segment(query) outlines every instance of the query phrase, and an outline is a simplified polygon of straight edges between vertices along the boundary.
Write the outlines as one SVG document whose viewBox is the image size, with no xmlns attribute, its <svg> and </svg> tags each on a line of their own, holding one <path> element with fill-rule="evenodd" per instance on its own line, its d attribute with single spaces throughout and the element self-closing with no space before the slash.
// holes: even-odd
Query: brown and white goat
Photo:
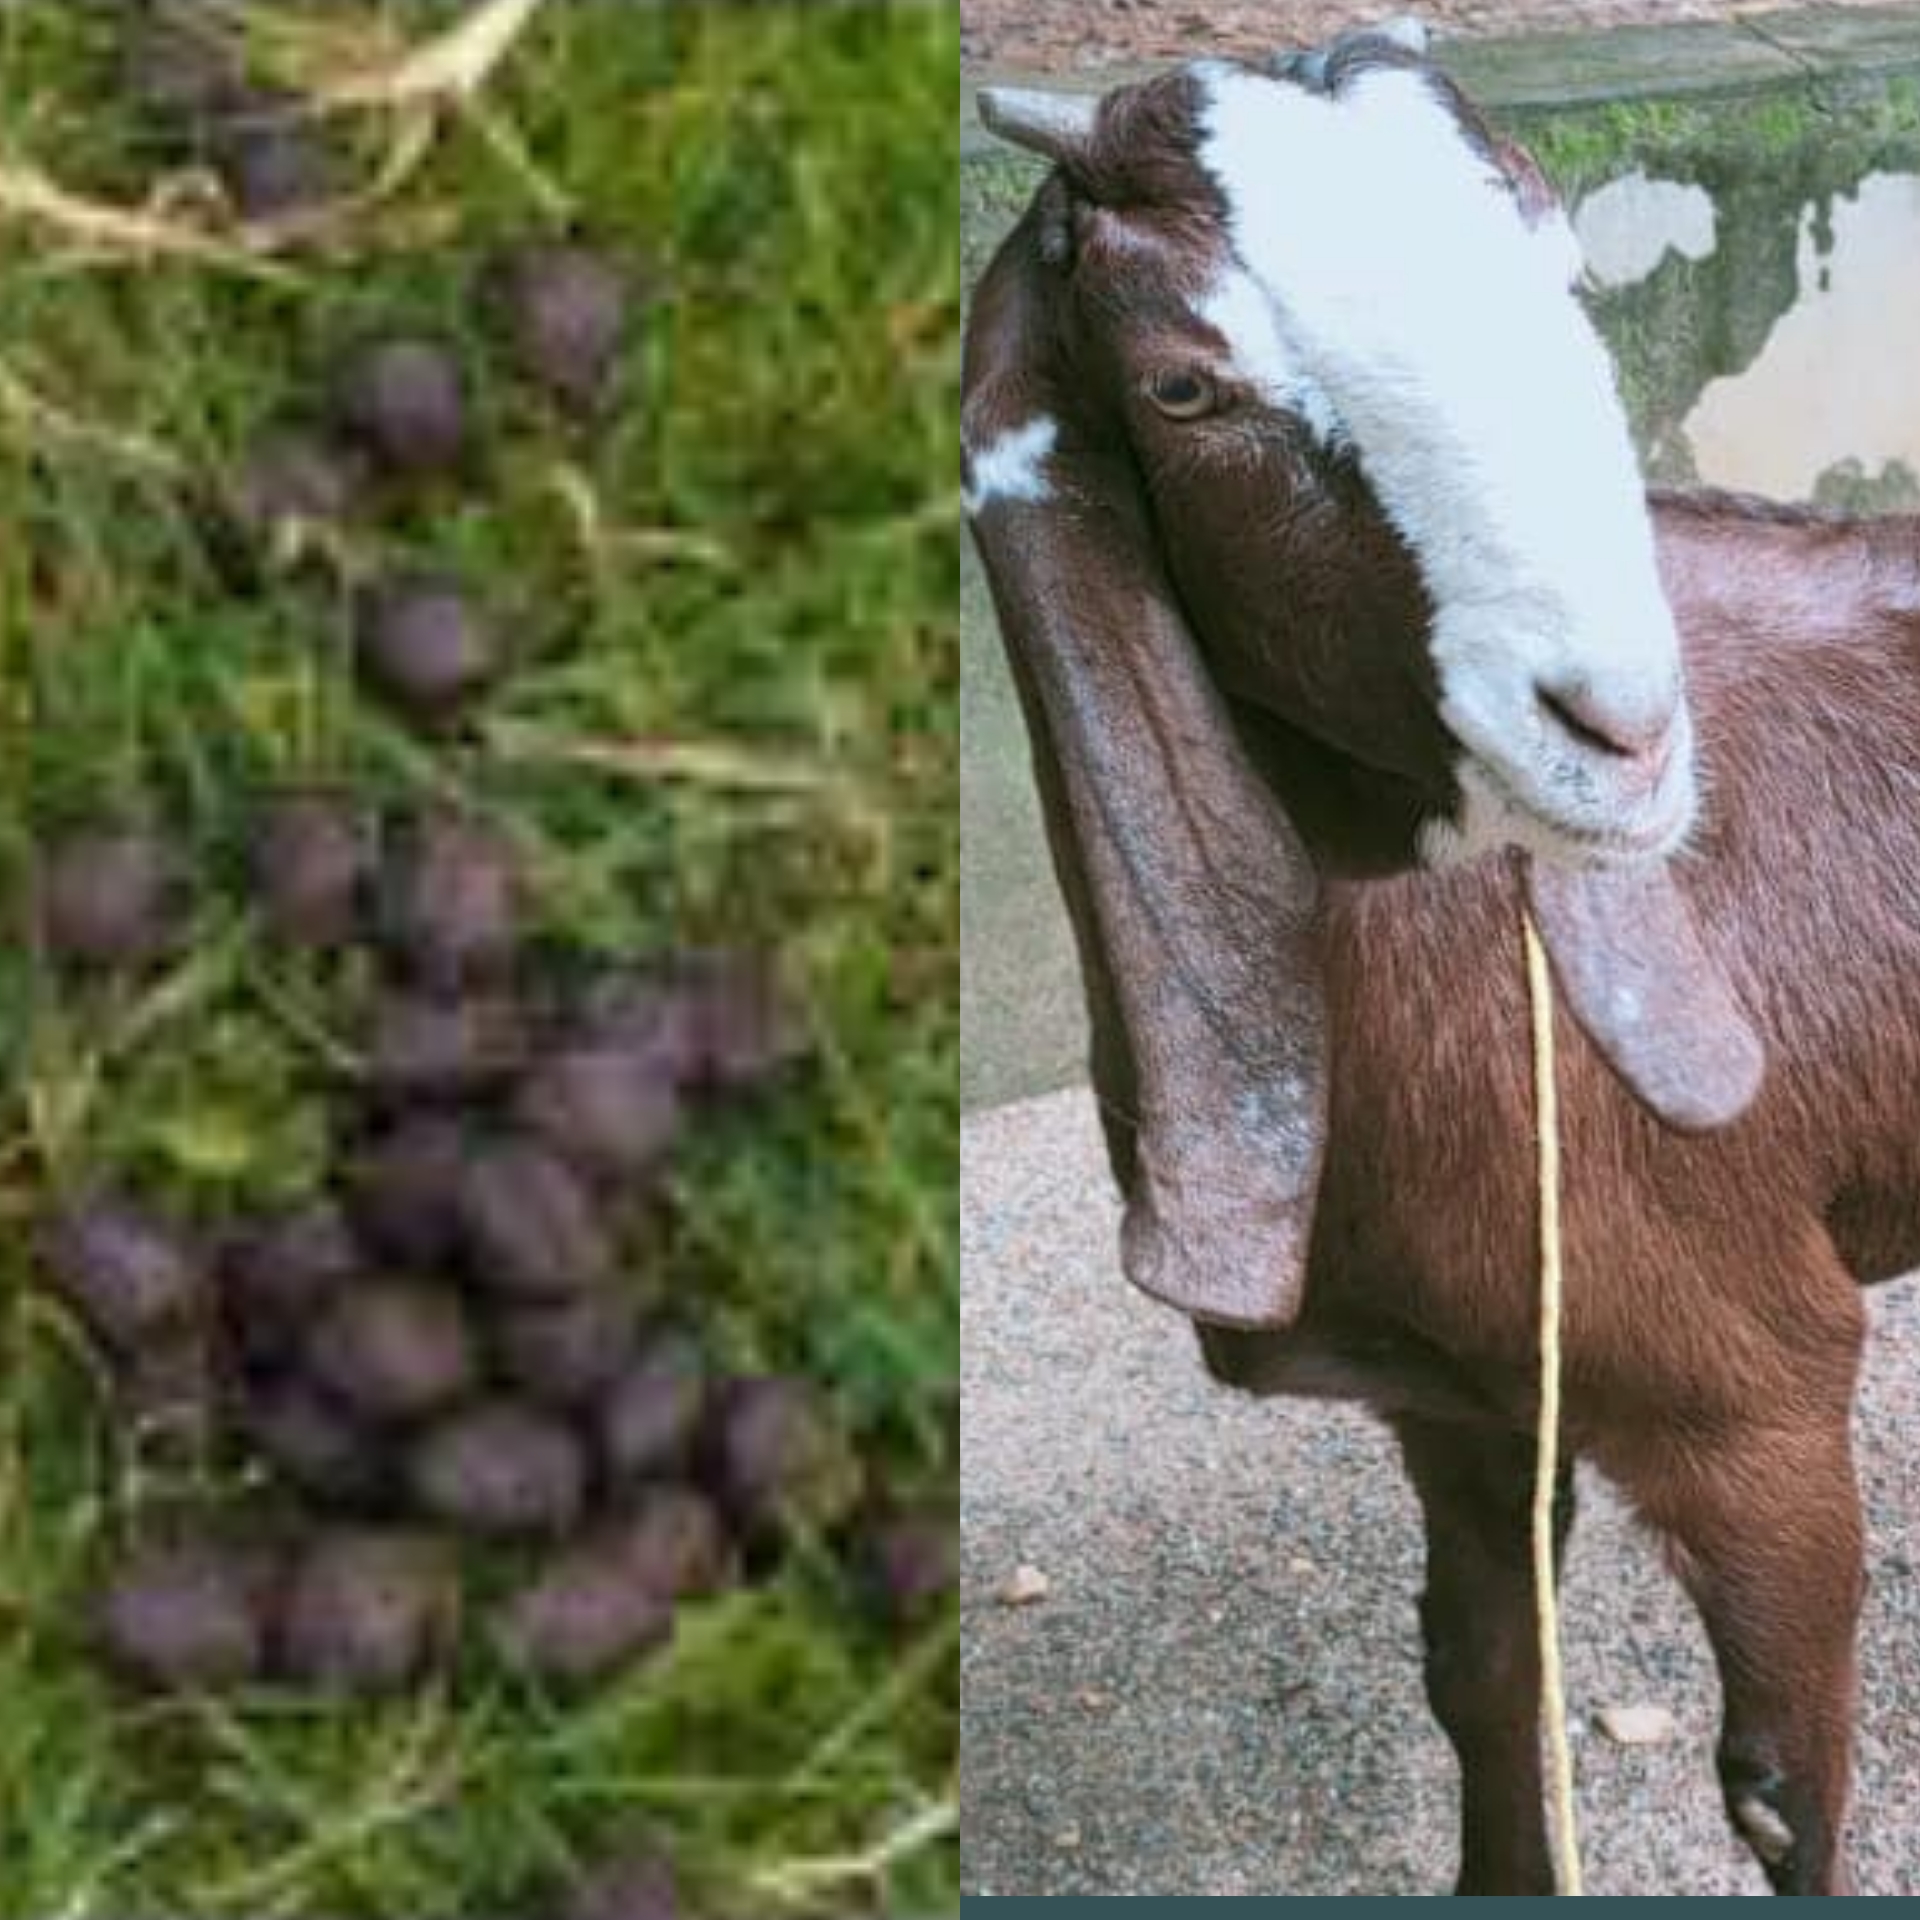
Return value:
<svg viewBox="0 0 1920 1920">
<path fill-rule="evenodd" d="M 1559 977 L 1567 1262 L 1565 1445 L 1615 1480 L 1662 1535 L 1713 1640 L 1724 1685 L 1720 1777 L 1733 1820 L 1781 1892 L 1841 1892 L 1863 1543 L 1848 1427 L 1866 1321 L 1859 1287 L 1920 1264 L 1920 522 L 1843 523 L 1723 496 L 1643 496 L 1603 351 L 1571 292 L 1572 248 L 1545 182 L 1410 44 L 1369 33 L 1264 69 L 1209 62 L 1091 102 L 990 94 L 988 123 L 1057 163 L 980 286 L 969 333 L 965 430 L 973 522 L 1025 708 L 1058 874 L 1076 927 L 1093 1028 L 1093 1075 L 1127 1212 L 1123 1252 L 1132 1278 L 1194 1317 L 1213 1374 L 1238 1388 L 1357 1397 L 1392 1423 L 1425 1512 L 1427 1684 L 1463 1772 L 1461 1891 L 1549 1890 L 1526 1521 L 1536 1389 L 1536 1205 L 1520 912 L 1530 898 Z"/>
</svg>

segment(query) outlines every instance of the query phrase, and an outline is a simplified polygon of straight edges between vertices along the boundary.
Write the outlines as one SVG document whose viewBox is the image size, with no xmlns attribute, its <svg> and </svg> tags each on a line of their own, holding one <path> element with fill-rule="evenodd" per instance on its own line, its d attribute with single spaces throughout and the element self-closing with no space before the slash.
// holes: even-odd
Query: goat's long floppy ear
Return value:
<svg viewBox="0 0 1920 1920">
<path fill-rule="evenodd" d="M 1764 1046 L 1738 1004 L 1732 987 L 1700 936 L 1692 908 L 1664 864 L 1610 872 L 1572 872 L 1532 862 L 1528 881 L 1532 906 L 1571 1010 L 1591 1040 L 1632 1091 L 1665 1122 L 1684 1131 L 1700 1131 L 1732 1122 L 1750 1105 L 1764 1076 Z"/>
<path fill-rule="evenodd" d="M 1061 383 L 1049 376 L 1041 243 L 1023 229 L 996 263 L 978 293 L 967 355 L 974 525 L 1026 716 L 1057 869 L 1076 926 L 1094 1031 L 1094 1073 L 1127 1206 L 1121 1254 L 1129 1277 L 1144 1290 L 1204 1320 L 1239 1326 L 1283 1326 L 1299 1312 L 1325 1126 L 1325 1018 L 1316 939 L 1317 880 L 1300 839 L 1244 759 L 1165 574 L 1127 452 L 1077 430 Z"/>
</svg>

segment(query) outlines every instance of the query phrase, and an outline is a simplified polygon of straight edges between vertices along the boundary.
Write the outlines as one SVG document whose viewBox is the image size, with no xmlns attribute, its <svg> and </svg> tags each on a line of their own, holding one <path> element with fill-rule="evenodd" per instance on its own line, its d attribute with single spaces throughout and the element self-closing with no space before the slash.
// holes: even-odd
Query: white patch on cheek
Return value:
<svg viewBox="0 0 1920 1920">
<path fill-rule="evenodd" d="M 1471 856 L 1470 846 L 1462 827 L 1446 817 L 1434 817 L 1422 823 L 1418 835 L 1418 854 L 1422 865 L 1429 870 L 1441 870 L 1462 864 Z"/>
<path fill-rule="evenodd" d="M 1057 423 L 1049 416 L 1041 415 L 1001 434 L 982 450 L 970 453 L 971 481 L 963 494 L 967 514 L 975 515 L 994 501 L 1044 502 L 1052 494 L 1044 463 L 1058 441 Z"/>
<path fill-rule="evenodd" d="M 1436 817 L 1425 822 L 1419 830 L 1419 852 L 1424 865 L 1435 870 L 1460 865 L 1523 840 L 1533 824 L 1470 762 L 1455 769 L 1461 797 L 1453 817 Z"/>
</svg>

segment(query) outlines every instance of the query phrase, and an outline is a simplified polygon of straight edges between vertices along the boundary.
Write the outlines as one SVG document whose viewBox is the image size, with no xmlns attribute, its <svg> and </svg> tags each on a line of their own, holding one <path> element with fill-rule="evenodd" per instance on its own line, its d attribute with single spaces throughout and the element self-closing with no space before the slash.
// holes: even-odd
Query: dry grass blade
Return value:
<svg viewBox="0 0 1920 1920">
<path fill-rule="evenodd" d="M 45 397 L 13 370 L 0 364 L 0 431 L 11 431 L 36 448 L 50 441 L 80 447 L 102 455 L 114 464 L 165 480 L 178 480 L 186 470 L 186 463 L 160 442 L 76 416 Z"/>
<path fill-rule="evenodd" d="M 952 1837 L 958 1830 L 957 1805 L 950 1800 L 925 1806 L 882 1837 L 865 1853 L 820 1857 L 784 1862 L 755 1876 L 751 1884 L 757 1894 L 781 1903 L 813 1903 L 827 1890 L 872 1883 L 909 1858 Z"/>
<path fill-rule="evenodd" d="M 732 570 L 737 563 L 727 543 L 715 534 L 691 528 L 614 526 L 607 521 L 597 492 L 584 474 L 571 465 L 560 465 L 548 475 L 548 485 L 574 523 L 574 531 L 591 565 L 599 572 L 613 559 L 629 557 L 645 562 L 694 565 L 722 571 Z"/>
<path fill-rule="evenodd" d="M 48 227 L 77 246 L 139 261 L 171 257 L 254 278 L 290 285 L 294 277 L 290 270 L 263 259 L 248 248 L 228 243 L 204 231 L 142 211 L 74 195 L 32 164 L 0 161 L 0 223 L 12 221 Z"/>
<path fill-rule="evenodd" d="M 389 33 L 326 19 L 292 23 L 258 10 L 246 10 L 239 19 L 251 39 L 269 50 L 277 76 L 300 93 L 314 113 L 376 110 L 393 114 L 399 126 L 371 187 L 270 232 L 267 245 L 332 241 L 361 217 L 395 198 L 434 149 L 449 105 L 464 110 L 480 135 L 522 180 L 543 210 L 556 215 L 567 211 L 566 197 L 539 170 L 502 123 L 479 109 L 480 92 L 535 16 L 543 0 L 487 0 L 434 40 L 396 49 Z"/>
<path fill-rule="evenodd" d="M 469 112 L 469 124 L 511 174 L 517 179 L 533 203 L 545 217 L 555 221 L 571 218 L 576 209 L 566 190 L 539 164 L 513 125 L 503 115 L 493 112 L 485 103 L 475 102 Z"/>
<path fill-rule="evenodd" d="M 326 108 L 393 107 L 426 102 L 470 100 L 478 93 L 537 13 L 544 0 L 486 0 L 445 33 L 410 50 L 394 63 L 359 73 L 351 73 L 318 89 L 318 102 Z"/>
<path fill-rule="evenodd" d="M 817 763 L 735 746 L 726 742 L 646 738 L 587 740 L 558 737 L 533 728 L 499 725 L 489 730 L 489 743 L 494 751 L 511 760 L 561 764 L 648 782 L 673 782 L 751 793 L 782 795 L 853 795 L 852 783 L 843 775 Z"/>
</svg>

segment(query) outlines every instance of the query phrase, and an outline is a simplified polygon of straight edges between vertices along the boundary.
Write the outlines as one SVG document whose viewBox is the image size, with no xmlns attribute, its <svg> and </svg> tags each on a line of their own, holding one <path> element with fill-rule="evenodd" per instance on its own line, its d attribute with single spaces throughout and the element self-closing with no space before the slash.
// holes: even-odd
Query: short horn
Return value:
<svg viewBox="0 0 1920 1920">
<path fill-rule="evenodd" d="M 1328 53 L 1323 49 L 1306 49 L 1275 53 L 1268 61 L 1267 70 L 1276 78 L 1291 82 L 1312 92 L 1326 92 Z"/>
<path fill-rule="evenodd" d="M 1389 40 L 1409 53 L 1423 57 L 1430 51 L 1431 33 L 1425 22 L 1411 15 L 1401 15 L 1381 22 L 1369 28 L 1369 32 Z"/>
<path fill-rule="evenodd" d="M 1093 133 L 1099 102 L 1097 96 L 1056 93 L 1027 89 L 996 87 L 981 90 L 977 100 L 980 122 L 999 138 L 1070 167 L 1083 153 Z"/>
</svg>

